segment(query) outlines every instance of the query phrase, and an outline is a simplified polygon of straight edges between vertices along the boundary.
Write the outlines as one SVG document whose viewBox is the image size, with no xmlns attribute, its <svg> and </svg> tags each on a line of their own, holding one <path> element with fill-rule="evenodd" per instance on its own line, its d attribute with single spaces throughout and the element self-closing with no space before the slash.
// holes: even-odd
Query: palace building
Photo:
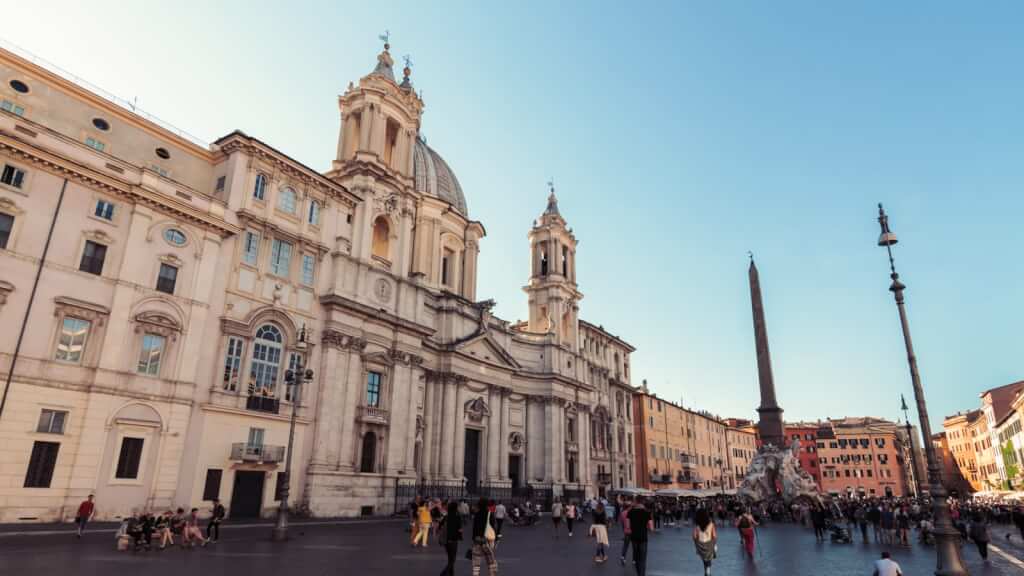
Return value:
<svg viewBox="0 0 1024 576">
<path fill-rule="evenodd" d="M 477 269 L 485 226 L 472 218 L 466 197 L 450 165 L 419 136 L 424 104 L 413 89 L 409 68 L 398 79 L 387 44 L 373 70 L 339 96 L 340 126 L 336 158 L 325 174 L 238 130 L 206 145 L 22 55 L 0 49 L 0 327 L 0 382 L 4 387 L 0 421 L 0 522 L 71 519 L 84 496 L 95 492 L 99 519 L 112 519 L 134 511 L 199 506 L 219 497 L 234 518 L 273 515 L 286 480 L 292 505 L 313 516 L 390 514 L 414 493 L 583 498 L 635 483 L 630 360 L 634 347 L 597 324 L 579 318 L 583 293 L 577 282 L 576 240 L 551 188 L 545 208 L 528 231 L 528 321 L 514 324 L 492 315 L 494 302 L 477 296 Z M 291 479 L 283 474 L 293 410 L 296 415 Z M 299 373 L 297 387 L 285 382 L 287 371 Z"/>
</svg>

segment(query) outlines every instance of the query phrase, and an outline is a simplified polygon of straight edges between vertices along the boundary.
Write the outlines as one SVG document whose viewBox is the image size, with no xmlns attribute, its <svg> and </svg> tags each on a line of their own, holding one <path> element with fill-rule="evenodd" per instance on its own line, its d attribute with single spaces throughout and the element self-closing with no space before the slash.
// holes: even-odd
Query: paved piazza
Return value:
<svg viewBox="0 0 1024 576">
<path fill-rule="evenodd" d="M 0 534 L 0 574 L 65 574 L 110 576 L 124 574 L 153 576 L 191 574 L 244 574 L 248 576 L 267 574 L 435 576 L 445 563 L 442 549 L 434 544 L 426 549 L 411 549 L 401 522 L 382 520 L 293 526 L 294 538 L 284 545 L 268 542 L 270 526 L 225 526 L 222 541 L 205 549 L 128 553 L 115 551 L 112 529 L 93 530 L 79 543 L 69 532 L 22 535 Z M 714 575 L 850 576 L 871 574 L 871 564 L 882 549 L 877 545 L 856 543 L 851 545 L 816 544 L 811 531 L 791 525 L 772 525 L 759 530 L 764 553 L 751 563 L 743 559 L 734 529 L 722 529 Z M 578 531 L 572 539 L 552 540 L 549 523 L 528 527 L 508 527 L 498 549 L 500 573 L 530 575 L 635 574 L 631 567 L 621 567 L 617 558 L 622 532 L 614 531 L 612 560 L 602 565 L 592 564 L 593 542 Z M 686 529 L 666 528 L 651 538 L 648 575 L 700 575 L 701 569 Z M 998 548 L 1016 559 L 1011 561 L 993 550 L 988 566 L 983 564 L 973 546 L 964 546 L 964 556 L 972 575 L 1007 576 L 1024 574 L 1024 548 L 1017 537 L 1007 544 L 1004 529 L 993 529 Z M 932 574 L 934 549 L 894 550 L 894 556 L 908 576 Z M 462 557 L 462 548 L 456 574 L 470 574 L 470 563 Z"/>
</svg>

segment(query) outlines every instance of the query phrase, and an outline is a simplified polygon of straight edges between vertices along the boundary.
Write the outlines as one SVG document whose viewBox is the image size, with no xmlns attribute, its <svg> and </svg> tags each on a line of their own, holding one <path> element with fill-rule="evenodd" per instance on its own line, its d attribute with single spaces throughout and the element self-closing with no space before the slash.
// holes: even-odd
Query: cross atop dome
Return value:
<svg viewBox="0 0 1024 576">
<path fill-rule="evenodd" d="M 389 52 L 390 46 L 389 39 L 391 34 L 386 29 L 384 34 L 378 36 L 380 40 L 384 42 L 384 49 L 377 57 L 377 65 L 371 74 L 381 76 L 389 79 L 394 82 L 395 80 L 393 69 L 394 61 Z"/>
<path fill-rule="evenodd" d="M 553 178 L 547 182 L 550 191 L 546 211 L 545 209 L 544 215 L 554 215 L 561 216 L 558 208 L 554 185 Z"/>
</svg>

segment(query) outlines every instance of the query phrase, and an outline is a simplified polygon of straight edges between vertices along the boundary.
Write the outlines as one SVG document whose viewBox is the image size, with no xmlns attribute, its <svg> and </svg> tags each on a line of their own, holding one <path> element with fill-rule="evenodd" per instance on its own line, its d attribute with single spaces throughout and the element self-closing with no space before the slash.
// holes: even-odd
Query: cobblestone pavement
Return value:
<svg viewBox="0 0 1024 576">
<path fill-rule="evenodd" d="M 179 576 L 183 575 L 242 574 L 247 576 L 304 574 L 315 575 L 388 575 L 414 576 L 438 574 L 444 563 L 443 551 L 437 545 L 412 550 L 402 522 L 382 520 L 292 526 L 293 539 L 286 543 L 269 542 L 270 526 L 224 526 L 222 542 L 202 549 L 131 553 L 115 551 L 111 530 L 91 531 L 79 542 L 70 532 L 16 535 L 0 531 L 0 574 L 40 576 L 49 574 Z M 713 569 L 714 575 L 773 576 L 836 576 L 869 575 L 882 548 L 874 543 L 816 544 L 811 531 L 793 525 L 773 525 L 760 528 L 758 537 L 763 548 L 752 562 L 743 557 L 734 528 L 721 528 L 719 554 Z M 570 540 L 564 530 L 558 540 L 553 539 L 549 523 L 528 527 L 507 527 L 497 551 L 501 574 L 534 576 L 633 575 L 635 570 L 618 562 L 621 532 L 612 531 L 612 553 L 607 564 L 593 564 L 594 541 L 586 537 L 584 524 Z M 701 574 L 701 565 L 694 552 L 687 528 L 666 527 L 651 536 L 648 569 L 649 576 Z M 963 556 L 973 576 L 1019 576 L 1024 573 L 1024 547 L 1018 537 L 1005 541 L 1006 529 L 992 529 L 998 551 L 990 551 L 990 563 L 982 562 L 974 546 L 964 545 Z M 893 558 L 901 564 L 906 576 L 927 575 L 934 571 L 934 548 L 893 549 Z M 458 556 L 457 574 L 470 574 L 470 563 L 462 558 L 464 547 Z"/>
</svg>

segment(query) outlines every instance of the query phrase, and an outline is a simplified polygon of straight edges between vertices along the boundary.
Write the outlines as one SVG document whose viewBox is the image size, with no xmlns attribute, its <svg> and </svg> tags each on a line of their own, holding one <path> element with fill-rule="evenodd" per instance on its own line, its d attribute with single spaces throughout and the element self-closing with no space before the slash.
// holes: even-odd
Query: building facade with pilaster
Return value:
<svg viewBox="0 0 1024 576">
<path fill-rule="evenodd" d="M 0 521 L 69 519 L 86 494 L 96 493 L 98 518 L 118 518 L 134 511 L 208 505 L 218 497 L 235 517 L 265 517 L 275 513 L 283 481 L 288 481 L 293 507 L 314 517 L 390 513 L 415 493 L 584 498 L 635 483 L 630 362 L 633 346 L 600 325 L 580 319 L 581 289 L 576 280 L 576 240 L 551 188 L 547 205 L 529 229 L 528 321 L 515 324 L 492 315 L 494 302 L 477 296 L 477 263 L 486 229 L 472 217 L 453 169 L 419 136 L 423 104 L 413 87 L 409 68 L 398 78 L 387 45 L 373 70 L 339 96 L 340 126 L 335 161 L 322 172 L 239 130 L 206 145 L 23 56 L 0 51 L 0 322 L 16 328 L 0 334 L 0 364 L 8 404 L 1 416 Z M 291 413 L 296 417 L 291 479 L 283 474 Z M 311 382 L 288 387 L 285 373 L 313 370 Z M 16 336 L 30 305 L 22 347 Z"/>
</svg>

